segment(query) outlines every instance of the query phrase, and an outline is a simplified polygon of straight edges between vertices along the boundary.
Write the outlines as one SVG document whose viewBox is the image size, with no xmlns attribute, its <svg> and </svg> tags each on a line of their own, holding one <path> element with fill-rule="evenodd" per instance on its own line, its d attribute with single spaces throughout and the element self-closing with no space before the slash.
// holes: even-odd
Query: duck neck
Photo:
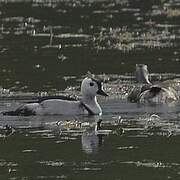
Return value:
<svg viewBox="0 0 180 180">
<path fill-rule="evenodd" d="M 82 100 L 85 104 L 92 105 L 98 104 L 97 101 L 97 100 L 96 96 L 91 96 L 83 95 Z"/>
<path fill-rule="evenodd" d="M 151 84 L 151 82 L 149 80 L 149 74 L 145 72 L 143 71 L 145 70 L 141 70 L 141 71 L 136 73 L 136 78 L 138 82 L 138 83 Z"/>
<path fill-rule="evenodd" d="M 91 110 L 94 114 L 100 114 L 102 111 L 100 105 L 98 104 L 96 96 L 89 96 L 83 95 L 82 100 L 82 102 L 86 104 Z"/>
</svg>

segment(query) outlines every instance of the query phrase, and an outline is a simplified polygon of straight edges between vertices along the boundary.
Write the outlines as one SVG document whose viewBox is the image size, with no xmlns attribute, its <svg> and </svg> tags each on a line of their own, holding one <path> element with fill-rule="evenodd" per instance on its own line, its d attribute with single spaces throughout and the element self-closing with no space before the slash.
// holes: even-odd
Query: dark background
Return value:
<svg viewBox="0 0 180 180">
<path fill-rule="evenodd" d="M 30 0 L 26 1 L 7 0 L 0 3 L 0 22 L 1 26 L 0 35 L 0 80 L 2 88 L 7 88 L 14 91 L 42 91 L 63 90 L 69 85 L 77 84 L 76 79 L 90 71 L 96 74 L 121 74 L 132 73 L 136 63 L 143 63 L 148 64 L 150 72 L 163 73 L 179 73 L 179 45 L 180 33 L 179 29 L 180 21 L 180 9 L 178 1 L 148 0 L 83 0 L 75 1 L 71 0 L 65 1 L 61 0 L 33 1 Z M 52 40 L 50 44 L 50 31 L 53 35 Z"/>
</svg>

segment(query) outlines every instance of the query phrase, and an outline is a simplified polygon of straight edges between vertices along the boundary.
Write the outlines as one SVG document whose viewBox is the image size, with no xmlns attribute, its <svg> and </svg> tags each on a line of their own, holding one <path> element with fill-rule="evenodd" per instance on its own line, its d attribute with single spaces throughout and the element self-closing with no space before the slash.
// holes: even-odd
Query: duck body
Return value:
<svg viewBox="0 0 180 180">
<path fill-rule="evenodd" d="M 57 99 L 54 99 L 50 100 L 44 100 L 43 102 L 39 103 L 29 103 L 24 105 L 20 107 L 14 111 L 5 112 L 4 115 L 21 115 L 25 116 L 34 115 L 70 115 L 75 114 L 73 115 L 82 114 L 88 114 L 88 113 L 79 101 L 72 101 Z"/>
<path fill-rule="evenodd" d="M 52 99 L 54 100 L 47 100 L 43 101 L 40 105 L 41 107 L 40 112 L 38 108 L 37 110 L 39 111 L 40 115 L 45 114 L 45 115 L 47 114 L 51 115 L 56 114 L 54 115 L 58 114 L 62 114 L 66 115 L 71 114 L 69 115 L 76 114 L 74 115 L 79 114 L 88 114 L 88 113 L 81 104 L 80 101 L 71 101 L 56 99 Z"/>
<path fill-rule="evenodd" d="M 149 73 L 147 69 L 147 65 L 141 64 L 137 64 L 136 67 L 136 78 L 138 82 L 138 85 L 133 88 L 128 97 L 128 100 L 131 102 L 147 103 L 158 104 L 171 103 L 177 101 L 179 98 L 177 94 L 177 91 L 173 88 L 178 84 L 177 82 L 179 81 L 171 80 L 173 81 L 168 80 L 163 82 L 154 83 L 152 84 L 149 80 Z"/>
<path fill-rule="evenodd" d="M 39 99 L 39 100 L 25 104 L 16 109 L 17 110 L 11 111 L 3 112 L 3 115 L 17 116 L 22 115 L 20 116 L 41 115 L 75 115 L 88 114 L 92 115 L 101 114 L 102 110 L 100 106 L 97 101 L 96 95 L 99 94 L 104 96 L 108 96 L 107 95 L 104 91 L 102 85 L 102 83 L 94 79 L 90 78 L 86 78 L 82 81 L 81 88 L 82 98 L 80 99 L 73 99 L 62 97 L 44 97 Z"/>
<path fill-rule="evenodd" d="M 171 103 L 177 101 L 179 99 L 176 93 L 173 88 L 170 87 L 166 88 L 160 86 L 154 85 L 156 86 L 152 86 L 148 89 L 140 93 L 139 100 L 137 100 L 141 103 L 144 103 L 159 104 Z"/>
</svg>

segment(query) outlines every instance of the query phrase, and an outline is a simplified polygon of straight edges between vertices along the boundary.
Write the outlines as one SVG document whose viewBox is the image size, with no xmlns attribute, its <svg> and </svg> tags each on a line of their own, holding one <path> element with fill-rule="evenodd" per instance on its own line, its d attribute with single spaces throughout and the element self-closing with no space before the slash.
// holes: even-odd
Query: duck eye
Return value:
<svg viewBox="0 0 180 180">
<path fill-rule="evenodd" d="M 90 82 L 90 86 L 94 86 L 94 83 L 92 82 Z"/>
</svg>

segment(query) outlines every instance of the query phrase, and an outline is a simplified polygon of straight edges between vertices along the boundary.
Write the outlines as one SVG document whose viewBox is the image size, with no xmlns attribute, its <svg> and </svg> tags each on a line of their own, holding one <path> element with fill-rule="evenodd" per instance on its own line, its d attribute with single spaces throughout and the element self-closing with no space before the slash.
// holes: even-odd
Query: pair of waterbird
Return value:
<svg viewBox="0 0 180 180">
<path fill-rule="evenodd" d="M 64 97 L 60 96 L 42 97 L 35 101 L 32 101 L 19 107 L 16 110 L 12 111 L 3 112 L 3 115 L 16 116 L 23 115 L 21 116 L 40 115 L 78 115 L 82 114 L 97 115 L 102 115 L 102 110 L 97 100 L 96 95 L 98 94 L 104 96 L 108 96 L 104 90 L 102 81 L 100 81 L 92 77 L 86 77 L 81 84 L 81 93 L 82 97 L 81 99 L 69 98 Z M 171 87 L 171 83 L 162 83 L 152 84 L 149 80 L 149 73 L 146 65 L 142 64 L 136 64 L 136 77 L 138 84 L 131 92 L 128 97 L 129 101 L 134 102 L 147 103 L 145 102 L 152 103 L 166 103 L 179 100 L 175 90 Z"/>
</svg>

